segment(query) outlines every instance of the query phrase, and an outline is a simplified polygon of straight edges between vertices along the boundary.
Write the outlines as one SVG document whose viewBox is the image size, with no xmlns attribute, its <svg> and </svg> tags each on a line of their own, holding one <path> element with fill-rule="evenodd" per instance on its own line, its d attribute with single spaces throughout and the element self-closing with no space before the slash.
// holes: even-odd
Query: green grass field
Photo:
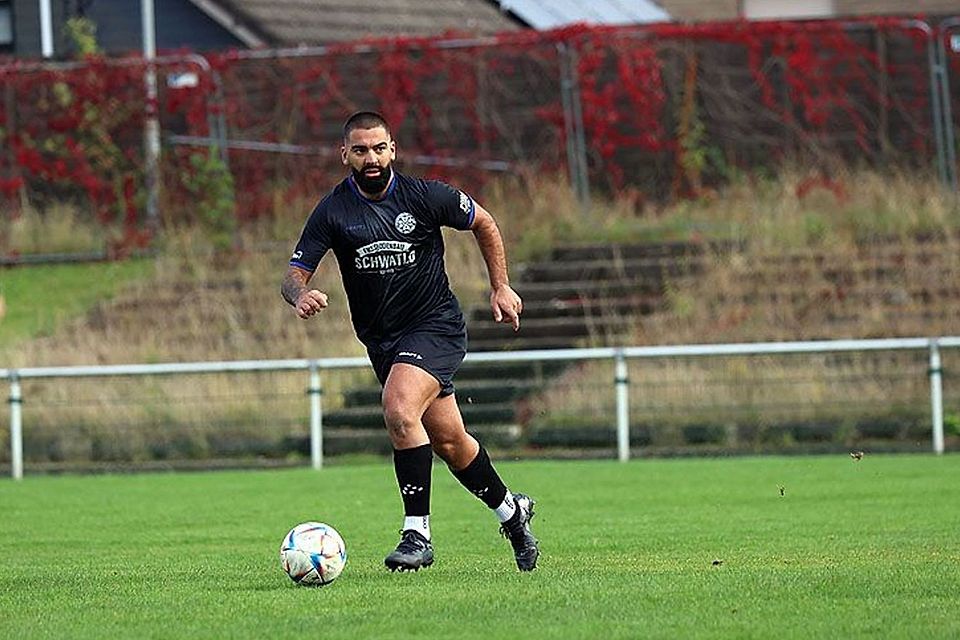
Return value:
<svg viewBox="0 0 960 640">
<path fill-rule="evenodd" d="M 319 473 L 306 470 L 153 474 L 75 477 L 29 476 L 20 483 L 0 480 L 0 636 L 7 638 L 207 637 L 212 638 L 480 638 L 893 637 L 954 638 L 960 636 L 960 455 L 868 456 L 858 462 L 843 456 L 581 462 L 531 461 L 498 465 L 510 485 L 530 493 L 540 501 L 533 528 L 543 544 L 540 569 L 519 575 L 493 517 L 438 464 L 434 471 L 433 529 L 437 563 L 416 574 L 389 574 L 381 560 L 396 542 L 401 508 L 388 464 L 333 466 Z M 335 584 L 321 589 L 297 587 L 280 571 L 278 553 L 281 537 L 293 524 L 314 518 L 336 525 L 348 543 L 348 568 Z"/>
<path fill-rule="evenodd" d="M 97 302 L 109 299 L 124 285 L 134 280 L 146 277 L 154 266 L 148 259 L 130 259 L 125 261 L 81 264 L 58 264 L 0 269 L 0 294 L 5 297 L 6 314 L 0 320 L 0 348 L 15 346 L 17 341 L 37 335 L 52 333 L 62 322 L 84 314 Z"/>
</svg>

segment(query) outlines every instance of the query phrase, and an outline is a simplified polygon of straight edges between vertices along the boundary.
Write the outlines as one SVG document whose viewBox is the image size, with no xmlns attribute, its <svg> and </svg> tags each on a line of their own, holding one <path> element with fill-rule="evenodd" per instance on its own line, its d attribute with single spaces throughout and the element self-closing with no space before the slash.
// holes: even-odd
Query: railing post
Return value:
<svg viewBox="0 0 960 640">
<path fill-rule="evenodd" d="M 934 338 L 930 342 L 929 370 L 931 397 L 933 450 L 937 454 L 942 454 L 944 450 L 944 436 L 942 390 L 942 369 L 941 358 L 938 341 Z"/>
<path fill-rule="evenodd" d="M 625 356 L 621 348 L 616 354 L 615 381 L 616 390 L 618 459 L 622 462 L 628 461 L 630 454 L 629 429 L 629 398 L 628 394 L 629 386 L 628 370 Z"/>
<path fill-rule="evenodd" d="M 941 63 L 941 55 L 942 43 L 937 41 L 942 36 L 939 28 L 935 33 L 927 23 L 920 21 L 910 21 L 913 25 L 924 33 L 927 39 L 927 52 L 930 81 L 930 92 L 933 126 L 933 131 L 937 160 L 938 175 L 942 184 L 949 188 L 956 188 L 956 168 L 949 165 L 947 148 L 951 146 L 952 140 L 947 139 L 953 133 L 948 134 L 945 128 L 943 105 L 948 98 L 941 95 L 945 84 L 943 76 L 943 67 Z"/>
<path fill-rule="evenodd" d="M 229 171 L 229 152 L 228 145 L 227 124 L 225 115 L 226 111 L 224 104 L 223 85 L 221 75 L 216 71 L 212 71 L 211 74 L 215 88 L 214 97 L 216 101 L 216 125 L 215 129 L 218 141 L 219 151 L 221 160 L 225 168 Z M 210 132 L 210 137 L 214 138 L 214 128 Z"/>
<path fill-rule="evenodd" d="M 21 480 L 23 473 L 22 419 L 22 395 L 19 377 L 15 371 L 10 373 L 10 393 L 9 397 L 10 411 L 11 466 L 11 475 L 14 480 Z"/>
<path fill-rule="evenodd" d="M 312 469 L 321 470 L 323 463 L 322 413 L 321 399 L 322 393 L 321 380 L 317 361 L 311 361 L 309 366 L 310 376 L 308 391 L 310 398 L 310 436 Z"/>
<path fill-rule="evenodd" d="M 560 72 L 560 89 L 564 120 L 568 168 L 571 184 L 576 194 L 581 207 L 581 213 L 585 216 L 590 213 L 591 203 L 581 96 L 579 89 L 576 52 L 565 43 L 557 43 Z"/>
<path fill-rule="evenodd" d="M 144 128 L 145 172 L 147 197 L 146 204 L 146 218 L 151 233 L 158 232 L 159 223 L 160 157 L 161 152 L 160 137 L 161 133 L 157 101 L 158 93 L 156 60 L 156 30 L 154 0 L 140 0 L 141 11 L 142 51 L 145 64 L 144 82 L 145 92 L 145 113 Z"/>
<path fill-rule="evenodd" d="M 955 24 L 955 18 L 946 20 L 933 31 L 933 37 L 935 41 L 935 58 L 932 63 L 937 77 L 938 90 L 934 98 L 938 101 L 934 105 L 934 116 L 939 116 L 942 123 L 941 137 L 938 143 L 938 148 L 943 145 L 944 167 L 941 173 L 946 185 L 955 192 L 958 187 L 958 181 L 956 165 L 956 146 L 952 114 L 949 72 L 949 62 L 945 39 L 949 36 L 950 30 Z"/>
<path fill-rule="evenodd" d="M 579 182 L 575 143 L 575 138 L 572 105 L 570 94 L 571 81 L 568 76 L 567 70 L 568 66 L 566 44 L 560 41 L 556 46 L 558 53 L 558 57 L 560 72 L 560 94 L 563 113 L 568 175 L 571 187 L 579 194 Z"/>
</svg>

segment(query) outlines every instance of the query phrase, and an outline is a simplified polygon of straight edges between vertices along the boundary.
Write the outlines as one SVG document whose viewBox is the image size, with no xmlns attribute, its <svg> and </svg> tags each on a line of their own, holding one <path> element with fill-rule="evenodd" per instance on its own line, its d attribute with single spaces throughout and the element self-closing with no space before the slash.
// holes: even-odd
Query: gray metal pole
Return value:
<svg viewBox="0 0 960 640">
<path fill-rule="evenodd" d="M 41 37 L 41 47 L 43 58 L 51 58 L 54 54 L 53 29 L 52 19 L 51 0 L 39 0 L 39 14 Z"/>
<path fill-rule="evenodd" d="M 564 122 L 569 179 L 580 204 L 583 215 L 588 215 L 590 211 L 590 198 L 582 108 L 576 70 L 576 60 L 574 52 L 564 43 L 558 43 L 557 48 L 560 73 L 560 88 Z"/>
<path fill-rule="evenodd" d="M 567 45 L 561 42 L 556 45 L 560 72 L 560 90 L 564 121 L 565 142 L 567 159 L 567 164 L 570 184 L 579 199 L 580 195 L 579 161 L 577 157 L 575 128 L 571 93 L 572 89 L 572 82 L 569 71 L 569 51 Z"/>
<path fill-rule="evenodd" d="M 160 142 L 160 128 L 157 110 L 157 81 L 155 64 L 156 52 L 156 38 L 154 0 L 141 0 L 142 35 L 143 41 L 143 56 L 147 65 L 145 76 L 146 106 L 146 115 L 144 133 L 145 157 L 145 171 L 147 186 L 147 198 L 146 211 L 148 224 L 153 231 L 159 227 L 158 215 L 160 182 L 159 176 Z"/>
<path fill-rule="evenodd" d="M 958 190 L 956 143 L 953 123 L 948 54 L 944 40 L 950 34 L 950 30 L 957 24 L 955 19 L 945 21 L 936 30 L 938 61 L 941 108 L 941 116 L 943 123 L 943 134 L 944 138 L 948 186 L 954 191 Z"/>
<path fill-rule="evenodd" d="M 944 435 L 942 389 L 942 366 L 939 345 L 937 340 L 930 340 L 929 370 L 931 393 L 931 401 L 933 441 L 933 449 L 936 454 L 942 454 L 944 450 Z"/>
<path fill-rule="evenodd" d="M 19 378 L 16 373 L 11 373 L 10 378 L 10 393 L 9 397 L 10 411 L 11 464 L 11 475 L 14 480 L 21 480 L 23 475 L 22 417 L 22 393 Z"/>
<path fill-rule="evenodd" d="M 942 103 L 940 97 L 940 77 L 942 73 L 936 52 L 936 44 L 930 29 L 928 25 L 924 30 L 928 40 L 927 49 L 930 82 L 930 94 L 937 162 L 938 175 L 942 184 L 949 185 L 946 151 L 946 144 L 944 136 L 943 125 Z"/>
<path fill-rule="evenodd" d="M 578 178 L 577 191 L 584 216 L 589 215 L 591 208 L 591 202 L 585 134 L 581 96 L 579 88 L 579 76 L 577 70 L 578 60 L 575 49 L 570 49 L 568 57 L 570 88 L 570 95 L 575 133 L 575 147 L 577 162 L 577 174 Z"/>
<path fill-rule="evenodd" d="M 229 158 L 226 112 L 223 93 L 222 78 L 218 72 L 212 71 L 212 78 L 215 84 L 215 90 L 214 94 L 216 102 L 217 117 L 216 118 L 216 128 L 220 157 L 225 168 L 229 169 Z M 214 134 L 211 130 L 211 138 Z"/>
<path fill-rule="evenodd" d="M 322 391 L 319 367 L 316 361 L 311 361 L 310 368 L 310 381 L 308 391 L 310 398 L 310 436 L 312 469 L 318 470 L 322 469 L 323 461 L 322 416 L 322 408 L 321 401 Z"/>
<path fill-rule="evenodd" d="M 616 396 L 618 458 L 621 463 L 629 460 L 630 454 L 629 429 L 629 398 L 628 394 L 629 388 L 628 368 L 625 356 L 622 350 L 618 350 L 616 356 L 615 376 Z"/>
<path fill-rule="evenodd" d="M 943 129 L 946 163 L 947 185 L 954 191 L 958 190 L 957 160 L 956 149 L 956 144 L 952 119 L 952 109 L 946 60 L 945 58 L 940 68 L 941 98 L 942 102 L 941 115 L 943 122 Z"/>
</svg>

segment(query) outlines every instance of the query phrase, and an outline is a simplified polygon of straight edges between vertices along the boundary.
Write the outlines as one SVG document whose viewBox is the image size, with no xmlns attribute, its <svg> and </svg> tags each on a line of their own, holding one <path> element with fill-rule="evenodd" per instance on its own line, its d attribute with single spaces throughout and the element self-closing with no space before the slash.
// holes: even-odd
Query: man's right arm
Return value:
<svg viewBox="0 0 960 640">
<path fill-rule="evenodd" d="M 291 265 L 284 276 L 281 285 L 281 293 L 283 297 L 295 310 L 300 319 L 306 319 L 316 314 L 328 306 L 328 302 L 326 294 L 316 289 L 310 289 L 307 285 L 313 273 L 292 265 Z"/>
</svg>

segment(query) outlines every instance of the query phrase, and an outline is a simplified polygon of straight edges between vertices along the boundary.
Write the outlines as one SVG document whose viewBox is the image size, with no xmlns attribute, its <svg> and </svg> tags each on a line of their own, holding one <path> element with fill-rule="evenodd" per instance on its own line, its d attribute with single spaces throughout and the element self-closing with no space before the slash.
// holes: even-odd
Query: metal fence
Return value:
<svg viewBox="0 0 960 640">
<path fill-rule="evenodd" d="M 818 166 L 848 164 L 893 165 L 928 171 L 947 181 L 950 144 L 943 126 L 943 67 L 933 28 L 918 20 L 845 21 L 670 25 L 566 30 L 544 34 L 430 41 L 420 39 L 345 46 L 236 52 L 221 68 L 224 81 L 231 166 L 241 182 L 263 180 L 268 173 L 309 189 L 340 178 L 336 149 L 343 114 L 363 105 L 381 109 L 395 125 L 405 160 L 430 174 L 476 185 L 503 171 L 564 169 L 587 210 L 592 189 L 608 192 L 629 188 L 648 200 L 688 194 L 730 178 L 736 172 L 783 162 L 810 162 Z"/>
<path fill-rule="evenodd" d="M 713 439 L 711 433 L 727 428 L 721 414 L 731 408 L 760 415 L 760 420 L 740 424 L 784 427 L 808 411 L 822 412 L 840 397 L 847 408 L 867 417 L 868 429 L 879 428 L 875 421 L 903 420 L 896 407 L 910 407 L 912 420 L 924 415 L 928 425 L 914 430 L 910 437 L 929 437 L 935 454 L 945 452 L 945 405 L 953 423 L 960 414 L 960 394 L 944 395 L 942 350 L 960 348 L 960 337 L 609 348 L 470 353 L 464 365 L 526 363 L 570 365 L 592 363 L 600 366 L 585 377 L 582 368 L 563 383 L 544 389 L 538 398 L 518 403 L 514 420 L 527 423 L 531 411 L 542 419 L 560 418 L 578 428 L 592 429 L 602 439 L 615 433 L 614 441 L 603 445 L 614 447 L 621 462 L 647 449 L 650 434 L 644 432 L 653 414 L 666 431 L 665 417 L 671 414 L 695 442 L 720 444 L 714 451 L 724 451 L 723 439 Z M 219 434 L 217 420 L 204 412 L 199 419 L 213 422 L 213 433 L 222 440 L 249 436 L 250 431 L 231 431 L 251 405 L 261 421 L 246 425 L 258 433 L 265 423 L 299 424 L 306 415 L 311 466 L 321 469 L 324 457 L 324 407 L 320 399 L 327 397 L 328 411 L 359 378 L 368 379 L 368 364 L 364 357 L 282 360 L 0 369 L 0 377 L 9 380 L 10 469 L 15 480 L 24 474 L 24 436 L 41 427 L 24 420 L 23 405 L 61 405 L 54 427 L 59 434 L 84 427 L 79 417 L 85 407 L 81 392 L 62 394 L 68 380 L 81 381 L 100 389 L 108 378 L 126 380 L 125 386 L 112 396 L 98 396 L 92 411 L 120 421 L 145 420 L 157 425 L 161 440 L 168 437 L 178 407 L 191 414 L 217 400 L 197 382 L 197 376 L 230 375 L 226 385 L 234 399 L 245 403 L 243 411 L 221 410 L 225 432 Z M 891 358 L 910 353 L 915 364 L 902 373 L 902 360 L 891 361 L 899 374 L 874 373 L 869 386 L 850 386 L 852 357 L 871 354 Z M 97 446 L 123 448 L 116 440 L 134 437 L 133 432 L 112 431 Z M 704 364 L 726 358 L 742 359 L 737 366 L 720 368 L 702 376 Z M 153 408 L 146 406 L 144 388 L 156 385 L 160 402 Z M 259 379 L 252 387 L 241 381 L 254 375 L 297 374 L 285 378 Z M 161 389 L 159 379 L 185 380 L 185 386 Z M 820 359 L 804 363 L 803 368 L 819 367 L 797 376 L 801 356 L 816 356 Z M 334 372 L 354 371 L 354 378 L 330 383 Z M 24 389 L 26 383 L 48 380 L 47 389 Z M 306 403 L 302 399 L 302 372 L 307 372 Z M 124 405 L 133 403 L 137 412 L 124 413 Z M 916 410 L 924 394 L 928 410 Z M 652 365 L 648 370 L 631 369 L 631 365 Z M 906 432 L 906 424 L 897 424 L 894 431 Z M 460 397 L 461 405 L 472 402 L 471 397 Z M 590 406 L 590 416 L 579 410 Z M 681 360 L 698 366 L 677 365 Z"/>
<path fill-rule="evenodd" d="M 101 58 L 69 62 L 16 62 L 0 66 L 0 205 L 5 205 L 5 216 L 13 217 L 18 194 L 44 206 L 53 202 L 70 202 L 93 214 L 101 223 L 136 229 L 155 224 L 157 209 L 156 194 L 161 185 L 160 167 L 151 167 L 148 150 L 158 133 L 148 134 L 152 122 L 169 135 L 189 131 L 204 135 L 213 145 L 223 130 L 217 101 L 221 93 L 219 76 L 204 56 L 192 53 L 157 57 L 151 65 L 139 58 Z M 184 195 L 179 178 L 184 158 L 170 153 L 163 168 L 166 174 L 164 189 L 174 197 Z M 165 80 L 154 97 L 148 98 L 143 78 L 159 74 Z"/>
<path fill-rule="evenodd" d="M 960 19 L 948 19 L 935 28 L 919 20 L 874 19 L 857 21 L 733 23 L 571 29 L 480 38 L 387 40 L 334 46 L 165 57 L 155 63 L 160 90 L 155 103 L 146 99 L 142 79 L 148 68 L 140 59 L 0 64 L 0 205 L 14 212 L 21 197 L 43 200 L 58 194 L 145 224 L 144 210 L 158 195 L 149 192 L 142 130 L 156 110 L 165 143 L 161 172 L 165 215 L 187 214 L 197 199 L 182 182 L 194 169 L 187 160 L 191 154 L 215 146 L 235 178 L 238 216 L 256 217 L 299 195 L 311 198 L 341 177 L 337 140 L 344 115 L 357 108 L 378 108 L 394 123 L 404 163 L 432 176 L 451 179 L 476 189 L 492 177 L 553 170 L 568 175 L 587 211 L 592 193 L 631 190 L 641 199 L 683 196 L 729 179 L 741 171 L 802 160 L 827 169 L 842 165 L 903 166 L 931 174 L 956 188 L 955 123 Z"/>
</svg>

